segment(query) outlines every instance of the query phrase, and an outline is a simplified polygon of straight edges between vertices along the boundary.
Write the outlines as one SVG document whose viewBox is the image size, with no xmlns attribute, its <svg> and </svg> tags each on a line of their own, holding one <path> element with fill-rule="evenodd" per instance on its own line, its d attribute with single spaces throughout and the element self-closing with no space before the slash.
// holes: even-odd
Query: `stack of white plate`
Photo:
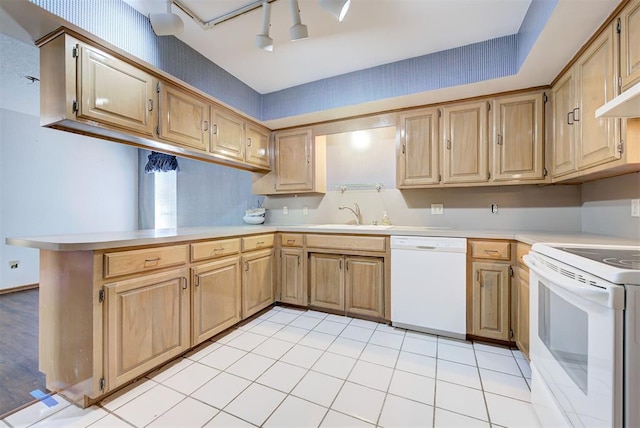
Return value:
<svg viewBox="0 0 640 428">
<path fill-rule="evenodd" d="M 250 224 L 263 224 L 265 220 L 266 208 L 254 208 L 252 209 L 246 210 L 245 216 L 243 218 L 244 222 Z"/>
</svg>

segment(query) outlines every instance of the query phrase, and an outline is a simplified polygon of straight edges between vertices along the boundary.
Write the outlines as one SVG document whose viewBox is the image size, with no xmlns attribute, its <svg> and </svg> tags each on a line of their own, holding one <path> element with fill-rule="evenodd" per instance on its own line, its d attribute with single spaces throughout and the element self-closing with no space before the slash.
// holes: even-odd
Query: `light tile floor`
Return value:
<svg viewBox="0 0 640 428">
<path fill-rule="evenodd" d="M 53 396 L 60 403 L 52 408 L 38 402 L 0 421 L 0 426 L 21 427 L 145 427 L 373 427 L 534 427 L 539 425 L 530 403 L 530 369 L 519 350 L 462 341 L 398 329 L 382 324 L 312 311 L 275 307 L 214 342 L 207 343 L 89 409 L 81 410 L 59 396 Z"/>
</svg>

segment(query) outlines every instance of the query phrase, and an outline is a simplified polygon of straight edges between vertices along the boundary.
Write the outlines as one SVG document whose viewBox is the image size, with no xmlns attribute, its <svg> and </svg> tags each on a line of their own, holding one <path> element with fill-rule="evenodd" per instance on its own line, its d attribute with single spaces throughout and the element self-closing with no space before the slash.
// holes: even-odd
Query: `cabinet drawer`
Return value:
<svg viewBox="0 0 640 428">
<path fill-rule="evenodd" d="M 524 264 L 523 257 L 523 256 L 528 254 L 531 249 L 531 245 L 526 244 L 522 243 L 518 243 L 516 247 L 517 261 L 520 267 L 528 272 L 528 267 Z"/>
<path fill-rule="evenodd" d="M 258 249 L 272 247 L 274 244 L 274 237 L 273 233 L 268 235 L 261 235 L 246 237 L 242 237 L 242 251 L 250 251 Z"/>
<path fill-rule="evenodd" d="M 482 259 L 505 260 L 507 261 L 511 259 L 511 243 L 507 241 L 470 241 L 471 253 L 472 258 Z"/>
<path fill-rule="evenodd" d="M 296 247 L 302 247 L 303 245 L 303 235 L 301 234 L 288 234 L 284 233 L 286 234 L 281 234 L 281 246 Z"/>
<path fill-rule="evenodd" d="M 138 250 L 109 253 L 104 254 L 104 277 L 107 278 L 140 272 L 144 272 L 172 266 L 177 266 L 186 264 L 188 257 L 188 245 L 179 245 L 175 246 L 151 248 Z"/>
<path fill-rule="evenodd" d="M 369 237 L 359 236 L 337 235 L 314 235 L 310 234 L 306 236 L 306 241 L 307 247 L 320 248 L 351 250 L 376 251 L 384 252 L 386 249 L 386 239 L 383 237 Z"/>
<path fill-rule="evenodd" d="M 236 254 L 240 252 L 240 238 L 231 239 L 211 241 L 191 244 L 191 261 L 195 262 L 208 259 L 221 257 Z"/>
</svg>

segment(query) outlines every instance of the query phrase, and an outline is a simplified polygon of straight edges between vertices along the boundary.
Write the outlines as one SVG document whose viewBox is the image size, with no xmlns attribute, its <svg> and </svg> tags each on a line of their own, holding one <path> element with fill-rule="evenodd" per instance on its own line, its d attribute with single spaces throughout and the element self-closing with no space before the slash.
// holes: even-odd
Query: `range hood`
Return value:
<svg viewBox="0 0 640 428">
<path fill-rule="evenodd" d="M 595 118 L 606 117 L 618 117 L 635 118 L 640 117 L 640 83 L 636 83 L 636 84 L 622 93 L 596 110 Z"/>
</svg>

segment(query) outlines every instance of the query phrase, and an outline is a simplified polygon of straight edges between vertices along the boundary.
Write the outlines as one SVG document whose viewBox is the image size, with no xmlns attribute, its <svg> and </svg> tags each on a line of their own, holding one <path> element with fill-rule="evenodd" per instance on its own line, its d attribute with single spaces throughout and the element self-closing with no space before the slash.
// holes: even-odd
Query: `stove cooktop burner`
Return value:
<svg viewBox="0 0 640 428">
<path fill-rule="evenodd" d="M 561 250 L 602 263 L 612 266 L 624 269 L 640 270 L 640 251 L 634 250 L 627 250 L 600 248 L 561 247 L 559 248 Z"/>
</svg>

